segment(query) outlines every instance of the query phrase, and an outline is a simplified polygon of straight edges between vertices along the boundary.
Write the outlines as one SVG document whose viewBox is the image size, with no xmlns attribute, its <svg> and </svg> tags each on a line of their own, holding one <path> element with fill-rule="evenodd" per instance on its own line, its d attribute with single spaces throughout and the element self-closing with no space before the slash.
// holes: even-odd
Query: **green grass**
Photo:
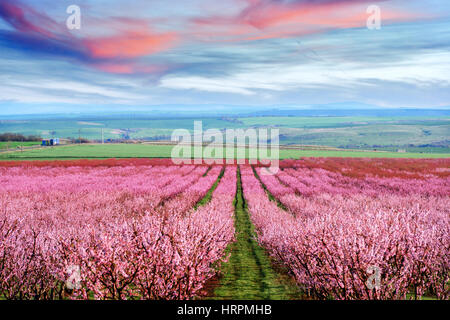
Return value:
<svg viewBox="0 0 450 320">
<path fill-rule="evenodd" d="M 410 153 L 441 153 L 446 154 L 450 153 L 450 148 L 442 147 L 411 147 L 405 146 L 403 147 L 385 147 L 377 148 L 377 150 L 382 151 L 396 152 L 398 149 L 402 149 Z"/>
<path fill-rule="evenodd" d="M 39 145 L 42 143 L 38 141 L 22 142 L 18 142 L 14 141 L 12 142 L 0 142 L 0 151 L 3 149 L 9 149 L 18 147 L 22 146 L 26 147 L 27 146 Z"/>
<path fill-rule="evenodd" d="M 360 158 L 364 157 L 371 158 L 449 158 L 450 154 L 448 153 L 431 154 L 419 153 L 409 153 L 387 152 L 354 151 L 339 151 L 317 150 L 280 150 L 280 159 L 288 159 L 286 158 L 296 159 L 302 157 L 349 157 Z"/>
<path fill-rule="evenodd" d="M 275 124 L 282 127 L 299 128 L 324 128 L 331 127 L 333 128 L 343 126 L 362 125 L 377 121 L 380 122 L 393 121 L 393 118 L 362 117 L 250 117 L 246 118 L 238 118 L 245 126 L 272 126 Z"/>
<path fill-rule="evenodd" d="M 238 118 L 236 119 L 246 126 L 271 126 L 276 125 L 281 127 L 300 128 L 333 128 L 345 126 L 361 126 L 375 124 L 385 124 L 392 123 L 408 125 L 423 125 L 427 126 L 440 125 L 448 125 L 450 120 L 448 117 L 442 117 L 439 119 L 430 118 L 426 119 L 415 117 L 388 117 L 342 116 L 333 116 L 305 117 L 295 116 L 291 117 L 281 116 L 278 117 L 268 116 L 266 117 L 246 117 Z"/>
<path fill-rule="evenodd" d="M 169 145 L 124 144 L 100 144 L 96 145 L 73 145 L 53 147 L 47 147 L 36 149 L 4 153 L 0 153 L 0 160 L 51 160 L 74 159 L 95 159 L 118 158 L 170 158 L 173 146 Z M 379 152 L 357 151 L 313 150 L 302 150 L 280 149 L 280 159 L 297 159 L 301 157 L 359 157 L 382 158 L 449 158 L 450 154 L 446 153 L 427 154 L 417 153 Z M 248 157 L 248 148 L 246 151 L 246 157 Z M 224 150 L 224 155 L 226 154 L 226 150 Z"/>
<path fill-rule="evenodd" d="M 171 155 L 172 146 L 164 145 L 142 145 L 120 144 L 99 144 L 97 145 L 72 145 L 52 147 L 47 147 L 19 152 L 8 153 L 0 154 L 0 159 L 7 160 L 16 160 L 24 159 L 28 160 L 39 159 L 45 160 L 60 159 L 76 159 L 85 158 L 89 159 L 122 158 L 151 158 L 160 157 L 165 158 Z"/>
<path fill-rule="evenodd" d="M 264 249 L 260 247 L 255 239 L 256 235 L 252 224 L 249 217 L 242 191 L 239 168 L 237 175 L 237 191 L 234 203 L 235 207 L 235 219 L 236 241 L 231 244 L 227 251 L 231 254 L 228 261 L 222 264 L 221 273 L 223 275 L 220 279 L 219 284 L 215 289 L 212 299 L 244 299 L 257 300 L 261 299 L 280 300 L 289 300 L 301 298 L 301 291 L 287 275 L 274 270 L 270 259 Z"/>
<path fill-rule="evenodd" d="M 272 194 L 267 188 L 265 184 L 261 181 L 260 177 L 257 172 L 254 166 L 252 166 L 252 169 L 253 173 L 266 193 L 270 201 L 272 201 L 276 203 L 278 207 L 285 211 L 289 211 L 287 207 Z"/>
<path fill-rule="evenodd" d="M 450 128 L 449 124 L 445 125 L 426 126 L 417 124 L 413 125 L 409 125 L 390 123 L 384 123 L 353 126 L 309 128 L 280 127 L 280 143 L 285 144 L 308 144 L 338 147 L 371 149 L 392 146 L 403 149 L 407 146 L 411 145 L 416 147 L 419 152 L 428 152 L 427 148 L 419 148 L 416 146 L 425 145 L 440 145 L 447 146 L 448 153 L 448 138 L 450 134 Z"/>
<path fill-rule="evenodd" d="M 225 170 L 225 166 L 221 171 L 217 179 L 213 185 L 207 193 L 199 202 L 195 204 L 194 209 L 198 209 L 197 208 L 206 204 L 211 200 L 213 192 L 217 187 L 224 174 Z M 205 172 L 204 176 L 206 176 L 211 168 L 212 167 L 210 167 L 207 172 Z"/>
</svg>

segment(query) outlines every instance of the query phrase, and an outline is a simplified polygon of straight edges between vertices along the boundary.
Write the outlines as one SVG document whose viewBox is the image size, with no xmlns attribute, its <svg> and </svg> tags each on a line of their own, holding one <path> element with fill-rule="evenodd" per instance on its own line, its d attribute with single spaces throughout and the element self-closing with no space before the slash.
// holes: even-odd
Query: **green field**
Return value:
<svg viewBox="0 0 450 320">
<path fill-rule="evenodd" d="M 224 120 L 212 118 L 204 118 L 196 119 L 192 118 L 166 119 L 147 119 L 110 119 L 106 120 L 98 119 L 85 119 L 81 120 L 63 119 L 35 120 L 0 120 L 0 132 L 5 132 L 20 133 L 26 135 L 39 135 L 45 138 L 50 138 L 53 136 L 61 138 L 77 138 L 80 134 L 82 138 L 92 139 L 101 139 L 102 128 L 103 130 L 105 139 L 119 139 L 128 134 L 130 139 L 148 139 L 163 135 L 170 137 L 174 129 L 184 129 L 193 130 L 194 121 L 198 120 L 202 121 L 204 130 L 211 128 L 219 128 L 217 129 L 243 127 L 239 124 Z"/>
<path fill-rule="evenodd" d="M 37 149 L 20 151 L 14 152 L 0 153 L 0 160 L 46 160 L 69 159 L 77 159 L 86 158 L 90 159 L 123 158 L 170 158 L 173 146 L 169 145 L 129 144 L 99 144 L 97 145 L 73 145 L 53 147 L 46 147 Z M 449 158 L 450 154 L 424 153 L 373 152 L 367 151 L 310 150 L 280 149 L 280 159 L 296 159 L 302 157 L 360 157 L 383 158 Z M 248 157 L 248 149 L 246 149 L 246 157 Z M 226 154 L 227 149 L 223 149 L 224 154 Z M 229 147 L 228 151 L 232 150 Z M 235 155 L 237 154 L 235 149 Z"/>
<path fill-rule="evenodd" d="M 317 128 L 280 128 L 280 141 L 286 144 L 294 143 L 305 144 L 323 145 L 344 148 L 349 148 L 380 149 L 389 147 L 406 149 L 413 148 L 417 149 L 419 146 L 425 151 L 431 146 L 442 146 L 443 152 L 450 152 L 449 145 L 450 129 L 450 125 L 437 125 L 428 127 L 420 125 L 380 124 L 370 124 L 351 127 Z"/>
<path fill-rule="evenodd" d="M 18 142 L 12 141 L 14 142 L 0 142 L 0 151 L 3 149 L 9 149 L 16 148 L 22 146 L 24 147 L 29 146 L 38 145 L 42 143 L 33 141 L 29 142 Z"/>
</svg>

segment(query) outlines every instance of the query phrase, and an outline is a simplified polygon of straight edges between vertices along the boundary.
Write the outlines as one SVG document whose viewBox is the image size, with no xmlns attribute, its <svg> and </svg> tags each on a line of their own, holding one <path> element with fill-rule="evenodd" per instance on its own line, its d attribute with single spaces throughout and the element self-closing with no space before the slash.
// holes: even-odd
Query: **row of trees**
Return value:
<svg viewBox="0 0 450 320">
<path fill-rule="evenodd" d="M 26 142 L 41 141 L 42 137 L 36 135 L 32 135 L 26 136 L 21 134 L 15 133 L 1 133 L 0 136 L 0 142 Z M 91 141 L 85 138 L 68 138 L 68 140 L 72 143 L 88 143 Z"/>
<path fill-rule="evenodd" d="M 39 136 L 32 135 L 26 136 L 21 134 L 13 133 L 3 133 L 1 134 L 0 135 L 0 142 L 13 141 L 29 142 L 30 141 L 40 141 L 42 138 Z"/>
</svg>

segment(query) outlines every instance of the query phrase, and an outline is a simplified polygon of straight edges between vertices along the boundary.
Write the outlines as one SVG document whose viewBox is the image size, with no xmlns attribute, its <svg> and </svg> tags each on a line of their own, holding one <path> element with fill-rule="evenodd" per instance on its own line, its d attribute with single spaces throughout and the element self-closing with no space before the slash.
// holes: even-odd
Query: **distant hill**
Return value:
<svg viewBox="0 0 450 320">
<path fill-rule="evenodd" d="M 87 112 L 85 108 L 77 112 L 73 112 L 73 107 L 60 107 L 65 112 L 54 112 L 58 110 L 52 108 L 53 112 L 33 112 L 28 108 L 25 113 L 20 113 L 20 108 L 13 113 L 6 111 L 0 104 L 0 120 L 67 119 L 89 120 L 96 119 L 160 119 L 183 118 L 206 118 L 229 117 L 250 117 L 273 116 L 301 116 L 310 117 L 327 116 L 331 117 L 354 116 L 385 117 L 450 117 L 450 108 L 432 108 L 428 109 L 410 108 L 387 108 L 356 102 L 342 102 L 338 103 L 307 105 L 279 105 L 259 107 L 251 106 L 217 105 L 206 106 L 198 105 L 194 106 L 188 105 L 166 105 L 142 107 L 125 107 L 121 109 L 117 106 L 109 108 L 105 106 L 93 106 Z"/>
<path fill-rule="evenodd" d="M 378 117 L 446 117 L 450 116 L 450 110 L 434 109 L 329 109 L 325 108 L 309 109 L 283 109 L 274 109 L 252 112 L 245 115 L 250 117 L 267 116 L 299 116 L 310 117 L 325 116 L 334 117 L 355 116 Z"/>
</svg>

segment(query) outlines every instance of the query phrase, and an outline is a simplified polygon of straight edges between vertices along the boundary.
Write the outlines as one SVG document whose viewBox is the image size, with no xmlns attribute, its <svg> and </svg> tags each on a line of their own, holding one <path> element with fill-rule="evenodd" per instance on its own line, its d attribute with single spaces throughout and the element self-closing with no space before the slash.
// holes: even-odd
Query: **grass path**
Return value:
<svg viewBox="0 0 450 320">
<path fill-rule="evenodd" d="M 222 276 L 219 280 L 218 286 L 216 286 L 211 299 L 270 299 L 274 300 L 289 299 L 297 299 L 301 298 L 301 292 L 291 279 L 282 271 L 276 271 L 269 257 L 263 248 L 259 246 L 255 238 L 254 228 L 250 220 L 243 196 L 239 169 L 238 168 L 237 191 L 235 201 L 235 217 L 236 241 L 229 246 L 228 253 L 232 252 L 228 262 L 222 264 L 221 271 Z"/>
<path fill-rule="evenodd" d="M 225 171 L 225 167 L 223 167 L 217 179 L 210 189 L 208 191 L 204 197 L 198 202 L 194 205 L 194 209 L 196 210 L 199 207 L 204 205 L 210 201 L 211 201 L 212 195 L 215 190 L 220 182 L 223 176 Z M 203 176 L 205 176 L 208 174 L 212 167 L 209 167 L 208 169 Z"/>
</svg>

